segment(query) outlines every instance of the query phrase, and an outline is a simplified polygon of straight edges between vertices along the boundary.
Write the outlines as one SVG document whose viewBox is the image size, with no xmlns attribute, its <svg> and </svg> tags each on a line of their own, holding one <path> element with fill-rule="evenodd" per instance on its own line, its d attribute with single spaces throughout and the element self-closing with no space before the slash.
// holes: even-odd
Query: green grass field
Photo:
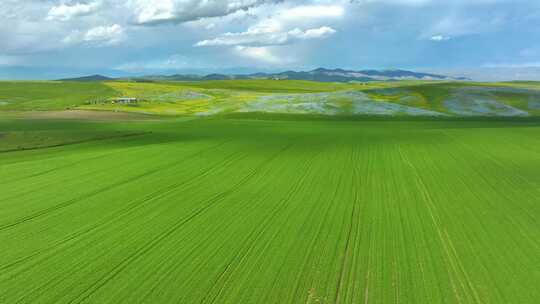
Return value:
<svg viewBox="0 0 540 304">
<path fill-rule="evenodd" d="M 0 117 L 0 303 L 381 303 L 539 303 L 540 297 L 540 123 L 537 119 L 518 120 L 332 120 L 248 114 L 200 119 L 178 118 L 145 121 L 134 116 L 131 120 L 100 122 L 76 119 L 35 119 L 13 114 Z"/>
<path fill-rule="evenodd" d="M 42 81 L 29 81 L 23 82 L 9 81 L 0 81 L 0 111 L 11 110 L 27 111 L 44 110 L 63 110 L 67 108 L 72 108 L 93 100 L 101 100 L 109 98 L 117 94 L 113 89 L 103 83 L 91 82 L 64 82 Z"/>
</svg>

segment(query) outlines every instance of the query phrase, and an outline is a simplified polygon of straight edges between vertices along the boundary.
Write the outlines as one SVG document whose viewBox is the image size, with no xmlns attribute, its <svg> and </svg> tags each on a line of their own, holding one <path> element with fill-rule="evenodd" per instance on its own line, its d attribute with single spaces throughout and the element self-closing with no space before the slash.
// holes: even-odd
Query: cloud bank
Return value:
<svg viewBox="0 0 540 304">
<path fill-rule="evenodd" d="M 99 67 L 137 67 L 141 69 L 192 69 L 213 67 L 217 70 L 239 67 L 265 68 L 269 69 L 286 66 L 290 68 L 311 68 L 320 66 L 354 68 L 400 68 L 497 65 L 522 66 L 540 61 L 540 43 L 535 39 L 540 33 L 540 2 L 531 0 L 451 0 L 447 1 L 427 0 L 123 0 L 1 0 L 0 6 L 0 65 L 7 66 L 80 68 L 86 66 Z M 182 61 L 168 60 L 174 56 Z"/>
<path fill-rule="evenodd" d="M 133 11 L 135 18 L 135 23 L 142 25 L 156 25 L 170 23 L 176 24 L 206 18 L 227 16 L 228 15 L 241 10 L 246 10 L 267 3 L 276 3 L 281 1 L 275 0 L 234 0 L 230 1 L 224 0 L 207 0 L 203 1 L 197 0 L 132 0 L 128 2 L 128 6 Z"/>
</svg>

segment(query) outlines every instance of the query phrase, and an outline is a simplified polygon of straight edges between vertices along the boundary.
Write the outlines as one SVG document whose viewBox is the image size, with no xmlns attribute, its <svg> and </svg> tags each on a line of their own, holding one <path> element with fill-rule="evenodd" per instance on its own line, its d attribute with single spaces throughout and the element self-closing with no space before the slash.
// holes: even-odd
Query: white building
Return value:
<svg viewBox="0 0 540 304">
<path fill-rule="evenodd" d="M 137 102 L 137 98 L 129 97 L 121 97 L 113 99 L 113 103 L 125 103 L 123 104 L 133 103 Z"/>
</svg>

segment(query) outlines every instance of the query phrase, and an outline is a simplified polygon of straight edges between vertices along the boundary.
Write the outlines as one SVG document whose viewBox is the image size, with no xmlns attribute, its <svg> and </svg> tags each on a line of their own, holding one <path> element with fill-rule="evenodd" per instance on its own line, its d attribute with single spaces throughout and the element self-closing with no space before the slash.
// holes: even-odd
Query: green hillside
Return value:
<svg viewBox="0 0 540 304">
<path fill-rule="evenodd" d="M 490 117 L 523 117 L 540 115 L 540 85 L 533 82 L 491 83 L 414 81 L 378 82 L 360 83 L 326 83 L 303 81 L 275 80 L 227 80 L 221 81 L 178 82 L 131 82 L 119 81 L 97 82 L 0 82 L 0 111 L 56 110 L 71 109 L 104 110 L 166 115 L 212 115 L 248 112 L 259 112 L 289 114 L 309 114 L 341 116 L 360 115 L 381 116 Z M 114 101 L 118 97 L 136 98 L 134 102 L 125 103 Z"/>
</svg>

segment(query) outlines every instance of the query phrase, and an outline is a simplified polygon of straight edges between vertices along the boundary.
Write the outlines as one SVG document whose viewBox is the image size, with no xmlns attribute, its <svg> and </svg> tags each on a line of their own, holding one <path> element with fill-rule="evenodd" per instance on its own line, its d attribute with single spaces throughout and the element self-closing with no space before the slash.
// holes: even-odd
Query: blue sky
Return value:
<svg viewBox="0 0 540 304">
<path fill-rule="evenodd" d="M 273 71 L 288 69 L 304 70 L 322 66 L 355 69 L 378 68 L 397 68 L 488 76 L 501 72 L 510 78 L 536 78 L 540 73 L 540 1 L 524 0 L 251 0 L 26 0 L 1 0 L 0 5 L 0 78 L 53 78 L 57 76 L 99 73 L 122 75 L 135 74 Z"/>
</svg>

